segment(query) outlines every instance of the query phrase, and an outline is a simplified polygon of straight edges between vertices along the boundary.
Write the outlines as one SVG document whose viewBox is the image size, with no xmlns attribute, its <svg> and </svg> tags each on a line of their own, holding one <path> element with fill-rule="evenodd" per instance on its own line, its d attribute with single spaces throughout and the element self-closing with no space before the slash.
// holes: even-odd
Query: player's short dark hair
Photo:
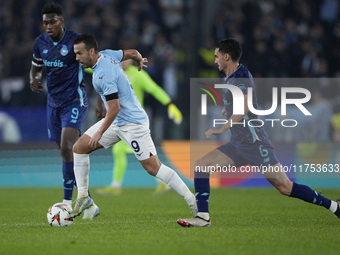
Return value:
<svg viewBox="0 0 340 255">
<path fill-rule="evenodd" d="M 89 34 L 80 34 L 82 35 L 78 35 L 74 40 L 74 44 L 78 44 L 82 42 L 85 44 L 85 49 L 89 51 L 92 48 L 94 48 L 96 53 L 97 51 L 98 53 L 98 45 L 97 41 L 94 36 L 95 35 Z"/>
<path fill-rule="evenodd" d="M 220 53 L 221 52 L 224 56 L 225 53 L 228 53 L 231 57 L 231 58 L 234 62 L 238 62 L 240 60 L 242 53 L 242 48 L 240 44 L 237 40 L 233 39 L 223 39 L 216 44 L 216 48 L 218 48 Z"/>
<path fill-rule="evenodd" d="M 42 10 L 41 15 L 48 14 L 57 14 L 59 16 L 63 16 L 63 9 L 61 5 L 57 3 L 47 3 L 49 4 L 45 4 Z"/>
</svg>

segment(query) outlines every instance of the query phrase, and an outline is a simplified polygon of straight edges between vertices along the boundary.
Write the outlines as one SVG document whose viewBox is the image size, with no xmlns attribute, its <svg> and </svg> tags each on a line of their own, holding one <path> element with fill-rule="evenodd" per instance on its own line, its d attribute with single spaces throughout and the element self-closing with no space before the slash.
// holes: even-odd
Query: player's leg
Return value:
<svg viewBox="0 0 340 255">
<path fill-rule="evenodd" d="M 112 147 L 113 159 L 113 168 L 112 181 L 110 185 L 104 188 L 99 189 L 98 188 L 97 193 L 101 195 L 120 195 L 122 191 L 122 183 L 127 165 L 127 153 L 133 153 L 131 149 L 122 141 L 121 141 L 117 143 Z"/>
<path fill-rule="evenodd" d="M 268 168 L 263 174 L 272 185 L 282 194 L 290 197 L 294 197 L 313 204 L 317 205 L 322 206 L 334 213 L 336 216 L 340 218 L 340 213 L 339 202 L 331 200 L 323 196 L 309 187 L 305 185 L 300 184 L 290 181 L 283 169 L 281 164 L 277 162 L 277 164 Z"/>
<path fill-rule="evenodd" d="M 77 128 L 66 127 L 62 129 L 62 137 L 60 145 L 61 154 L 63 158 L 63 165 L 64 187 L 64 191 L 66 190 L 71 198 L 72 200 L 73 188 L 76 184 L 75 181 L 74 168 L 73 153 L 72 149 L 78 138 L 79 138 L 80 132 Z M 94 204 L 84 211 L 84 215 L 83 219 L 92 219 L 100 214 L 98 206 Z M 91 197 L 89 190 L 88 192 L 89 197 Z M 72 209 L 72 204 L 71 207 Z"/>
<path fill-rule="evenodd" d="M 75 217 L 82 213 L 85 210 L 91 207 L 94 203 L 92 199 L 89 195 L 89 177 L 90 163 L 89 154 L 93 151 L 102 147 L 99 143 L 95 149 L 94 149 L 89 146 L 89 142 L 91 137 L 85 134 L 73 145 L 74 168 L 74 172 L 77 185 L 77 189 L 78 191 L 76 203 L 72 212 L 70 215 L 71 217 Z"/>
<path fill-rule="evenodd" d="M 61 137 L 59 145 L 60 150 L 63 161 L 64 192 L 67 193 L 69 198 L 72 199 L 73 189 L 74 185 L 76 184 L 75 181 L 74 171 L 73 152 L 72 150 L 73 146 L 79 137 L 81 132 L 81 129 L 87 113 L 87 107 L 81 105 L 78 101 L 74 101 L 68 105 L 61 108 L 58 111 L 61 123 Z"/>
<path fill-rule="evenodd" d="M 155 151 L 148 155 L 153 155 L 146 159 L 137 157 L 140 161 L 144 169 L 151 175 L 156 177 L 171 187 L 175 191 L 185 199 L 189 206 L 193 215 L 196 216 L 197 212 L 197 207 L 195 197 L 183 181 L 175 171 L 161 163 L 158 158 Z M 143 146 L 141 141 L 139 145 Z"/>
<path fill-rule="evenodd" d="M 74 171 L 78 189 L 77 200 L 73 212 L 71 213 L 71 217 L 75 217 L 79 215 L 84 210 L 88 208 L 93 204 L 93 200 L 88 196 L 89 178 L 90 162 L 89 158 L 89 154 L 93 151 L 104 147 L 105 148 L 111 147 L 113 144 L 118 142 L 119 140 L 118 136 L 116 135 L 111 126 L 108 129 L 103 135 L 99 142 L 95 148 L 90 147 L 89 143 L 91 138 L 97 131 L 101 126 L 104 119 L 102 119 L 87 130 L 73 146 L 74 164 Z"/>
<path fill-rule="evenodd" d="M 75 178 L 73 168 L 74 167 L 73 162 L 73 155 L 72 148 L 74 144 L 80 135 L 80 131 L 78 129 L 70 127 L 63 127 L 61 134 L 61 140 L 59 144 L 60 151 L 63 161 L 62 169 L 63 171 L 64 198 L 64 203 L 68 204 L 72 207 L 71 203 L 72 201 L 73 190 L 75 183 Z"/>
<path fill-rule="evenodd" d="M 210 184 L 210 173 L 201 170 L 206 169 L 210 166 L 216 165 L 225 166 L 231 166 L 235 165 L 234 160 L 230 156 L 226 155 L 231 153 L 237 151 L 231 143 L 224 145 L 217 149 L 213 150 L 194 163 L 194 178 L 195 192 L 198 209 L 197 217 L 190 219 L 180 219 L 177 221 L 181 226 L 188 227 L 194 226 L 201 227 L 211 226 L 209 211 Z"/>
<path fill-rule="evenodd" d="M 190 207 L 194 215 L 197 211 L 195 197 L 188 188 L 183 181 L 174 170 L 164 165 L 159 161 L 155 147 L 150 134 L 149 123 L 145 122 L 146 123 L 138 125 L 136 124 L 130 124 L 119 127 L 117 133 L 122 140 L 132 149 L 136 157 L 141 163 L 145 170 L 151 175 L 155 176 L 161 180 L 166 183 L 186 200 Z"/>
<path fill-rule="evenodd" d="M 55 141 L 57 144 L 60 150 L 63 162 L 62 166 L 63 182 L 64 194 L 64 198 L 63 203 L 68 204 L 72 209 L 72 198 L 74 182 L 73 163 L 72 147 L 74 143 L 79 136 L 79 130 L 72 128 L 67 128 L 71 132 L 63 132 L 65 131 L 63 127 L 64 120 L 64 116 L 62 113 L 61 115 L 62 109 L 57 108 L 53 108 L 47 105 L 47 122 L 49 141 Z M 70 146 L 70 150 L 68 154 L 66 149 L 68 142 L 72 143 Z M 65 141 L 66 136 L 75 137 L 71 139 L 68 137 L 68 141 L 66 139 Z"/>
</svg>

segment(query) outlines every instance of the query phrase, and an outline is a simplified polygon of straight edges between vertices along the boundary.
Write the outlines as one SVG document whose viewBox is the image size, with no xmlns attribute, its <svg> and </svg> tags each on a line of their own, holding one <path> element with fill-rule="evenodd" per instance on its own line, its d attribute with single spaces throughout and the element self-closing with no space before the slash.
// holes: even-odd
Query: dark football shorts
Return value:
<svg viewBox="0 0 340 255">
<path fill-rule="evenodd" d="M 82 106 L 79 101 L 73 101 L 72 103 L 66 106 L 61 107 L 57 108 L 53 108 L 47 105 L 47 121 L 48 135 L 49 141 L 61 141 L 61 132 L 64 127 L 70 127 L 78 129 L 81 133 L 82 126 L 84 121 L 86 117 L 88 107 Z"/>
<path fill-rule="evenodd" d="M 217 148 L 219 150 L 226 155 L 231 158 L 234 162 L 236 167 L 238 167 L 250 164 L 252 166 L 256 166 L 261 168 L 263 166 L 271 166 L 276 165 L 279 161 L 276 156 L 273 148 L 269 139 L 265 137 L 265 141 L 261 141 L 257 140 L 256 142 L 252 143 L 240 143 L 232 141 Z"/>
</svg>

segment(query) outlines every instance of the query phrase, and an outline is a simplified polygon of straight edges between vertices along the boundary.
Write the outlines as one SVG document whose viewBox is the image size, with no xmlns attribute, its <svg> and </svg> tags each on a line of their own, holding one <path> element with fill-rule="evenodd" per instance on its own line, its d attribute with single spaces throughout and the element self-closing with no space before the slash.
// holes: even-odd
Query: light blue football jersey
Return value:
<svg viewBox="0 0 340 255">
<path fill-rule="evenodd" d="M 117 116 L 111 125 L 120 126 L 131 123 L 141 124 L 148 120 L 148 116 L 142 107 L 135 94 L 132 86 L 121 66 L 121 61 L 123 57 L 123 50 L 114 51 L 116 50 L 105 50 L 98 53 L 101 55 L 97 63 L 93 68 L 93 75 L 92 82 L 95 90 L 101 97 L 107 110 L 108 107 L 105 96 L 112 94 L 117 92 L 121 109 Z"/>
</svg>

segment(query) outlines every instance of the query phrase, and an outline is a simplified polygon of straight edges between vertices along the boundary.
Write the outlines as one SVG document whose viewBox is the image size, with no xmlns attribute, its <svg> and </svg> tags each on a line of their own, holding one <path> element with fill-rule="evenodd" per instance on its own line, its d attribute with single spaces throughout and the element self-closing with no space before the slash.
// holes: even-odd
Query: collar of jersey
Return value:
<svg viewBox="0 0 340 255">
<path fill-rule="evenodd" d="M 47 34 L 47 36 L 55 46 L 58 45 L 59 41 L 60 43 L 64 37 L 66 33 L 66 28 L 63 28 L 64 32 L 62 37 L 58 42 L 54 42 Z"/>
<path fill-rule="evenodd" d="M 239 67 L 231 74 L 227 77 L 224 78 L 226 79 L 230 78 L 233 74 L 237 72 L 238 70 L 242 65 L 243 64 L 239 64 Z"/>
<path fill-rule="evenodd" d="M 93 67 L 91 68 L 94 69 L 96 68 L 98 63 L 102 56 L 103 55 L 99 53 L 100 56 L 99 57 L 97 60 L 97 61 Z"/>
</svg>

